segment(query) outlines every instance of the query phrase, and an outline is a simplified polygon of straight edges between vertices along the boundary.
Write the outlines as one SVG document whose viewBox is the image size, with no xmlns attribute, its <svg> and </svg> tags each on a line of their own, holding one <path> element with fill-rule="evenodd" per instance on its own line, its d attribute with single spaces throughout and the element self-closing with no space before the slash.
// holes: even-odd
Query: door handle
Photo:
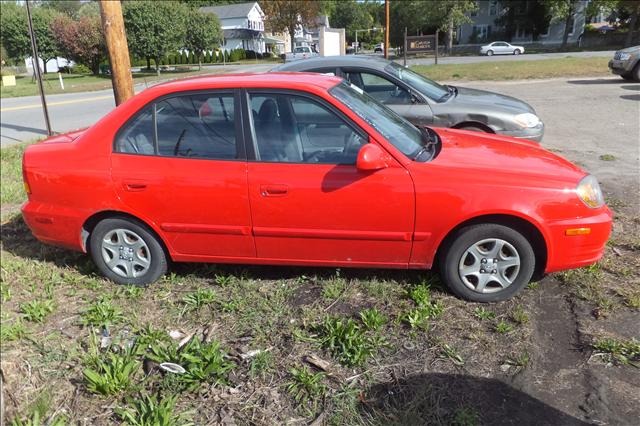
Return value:
<svg viewBox="0 0 640 426">
<path fill-rule="evenodd" d="M 275 184 L 273 185 L 260 185 L 260 192 L 263 197 L 280 197 L 285 196 L 288 192 L 288 185 Z"/>
<path fill-rule="evenodd" d="M 124 186 L 125 190 L 132 192 L 139 192 L 144 190 L 147 188 L 147 184 L 143 182 L 124 182 Z"/>
</svg>

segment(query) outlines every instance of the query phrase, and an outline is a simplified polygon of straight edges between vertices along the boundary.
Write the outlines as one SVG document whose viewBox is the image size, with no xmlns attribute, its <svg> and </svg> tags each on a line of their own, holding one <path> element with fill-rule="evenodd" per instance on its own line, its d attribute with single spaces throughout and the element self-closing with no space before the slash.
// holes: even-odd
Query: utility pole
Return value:
<svg viewBox="0 0 640 426">
<path fill-rule="evenodd" d="M 110 60 L 112 84 L 115 98 L 116 105 L 119 105 L 134 95 L 133 84 L 129 54 L 120 0 L 100 0 L 100 5 L 102 28 L 104 33 Z"/>
<path fill-rule="evenodd" d="M 45 95 L 43 85 L 42 77 L 39 66 L 39 59 L 37 45 L 37 41 L 34 33 L 31 13 L 29 4 L 29 0 L 26 1 L 26 6 L 28 18 L 28 24 L 31 44 L 32 52 L 32 62 L 38 85 L 41 101 L 48 137 L 53 134 L 51 127 Z"/>
<path fill-rule="evenodd" d="M 389 26 L 390 19 L 389 14 L 390 16 L 390 5 L 389 7 L 390 0 L 385 0 L 385 31 L 384 52 L 384 58 L 388 59 L 389 40 L 389 36 L 390 24 Z"/>
</svg>

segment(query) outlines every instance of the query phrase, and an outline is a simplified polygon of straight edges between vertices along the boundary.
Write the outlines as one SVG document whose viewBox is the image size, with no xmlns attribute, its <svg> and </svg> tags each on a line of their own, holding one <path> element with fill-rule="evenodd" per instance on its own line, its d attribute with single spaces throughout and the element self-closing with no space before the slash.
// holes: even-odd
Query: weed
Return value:
<svg viewBox="0 0 640 426">
<path fill-rule="evenodd" d="M 25 303 L 20 305 L 20 310 L 24 317 L 27 321 L 36 322 L 43 322 L 46 316 L 51 313 L 54 309 L 54 305 L 53 301 L 49 299 L 43 300 L 36 300 Z"/>
<path fill-rule="evenodd" d="M 128 399 L 128 407 L 117 407 L 114 411 L 125 424 L 136 426 L 173 426 L 188 425 L 193 424 L 187 420 L 189 415 L 185 413 L 175 414 L 175 407 L 177 399 L 176 395 L 161 399 L 147 395 L 141 395 L 140 397 Z"/>
<path fill-rule="evenodd" d="M 606 338 L 604 339 L 598 340 L 593 344 L 593 348 L 599 353 L 605 356 L 608 362 L 615 362 L 622 365 L 631 365 L 640 368 L 640 346 L 640 342 L 634 339 L 627 341 L 622 341 L 610 338 Z"/>
<path fill-rule="evenodd" d="M 184 310 L 188 312 L 196 311 L 207 305 L 212 304 L 216 300 L 216 296 L 215 292 L 211 289 L 197 289 L 196 291 L 188 294 L 183 297 L 182 301 L 184 305 Z"/>
<path fill-rule="evenodd" d="M 360 312 L 359 316 L 364 325 L 368 330 L 375 331 L 379 331 L 383 325 L 388 322 L 388 318 L 375 308 L 369 308 L 371 309 L 366 309 Z"/>
<path fill-rule="evenodd" d="M 401 321 L 402 321 L 409 325 L 411 329 L 419 328 L 426 331 L 429 327 L 429 317 L 422 308 L 415 308 L 401 315 Z"/>
<path fill-rule="evenodd" d="M 503 320 L 501 320 L 495 325 L 494 329 L 497 333 L 504 334 L 509 333 L 509 332 L 513 331 L 513 326 Z"/>
<path fill-rule="evenodd" d="M 87 384 L 87 388 L 90 392 L 107 396 L 115 395 L 129 388 L 133 375 L 139 367 L 139 362 L 133 358 L 130 354 L 120 354 L 108 353 L 107 355 L 96 360 L 96 369 L 89 367 L 82 371 Z"/>
<path fill-rule="evenodd" d="M 151 345 L 148 357 L 157 362 L 173 362 L 183 367 L 187 371 L 181 375 L 165 376 L 172 382 L 176 384 L 179 389 L 195 390 L 204 382 L 227 384 L 228 372 L 234 368 L 235 364 L 227 359 L 226 355 L 216 340 L 209 343 L 202 343 L 198 338 L 193 338 L 178 350 L 177 345 L 173 343 L 166 345 Z"/>
<path fill-rule="evenodd" d="M 267 373 L 273 370 L 274 364 L 273 354 L 269 351 L 262 351 L 251 359 L 249 366 L 249 375 L 252 377 L 265 377 Z"/>
<path fill-rule="evenodd" d="M 440 351 L 443 356 L 451 360 L 454 364 L 459 366 L 464 365 L 464 360 L 455 348 L 445 343 L 440 345 Z"/>
<path fill-rule="evenodd" d="M 111 299 L 103 296 L 99 298 L 86 310 L 82 314 L 82 324 L 97 327 L 103 327 L 105 328 L 111 325 L 121 322 L 125 319 L 124 315 L 120 308 L 114 305 Z"/>
<path fill-rule="evenodd" d="M 537 290 L 539 287 L 539 282 L 529 282 L 526 287 L 527 289 L 532 290 Z"/>
<path fill-rule="evenodd" d="M 415 286 L 408 291 L 409 298 L 415 302 L 417 306 L 425 306 L 431 303 L 431 297 L 429 285 L 425 284 L 421 284 Z"/>
<path fill-rule="evenodd" d="M 451 426 L 477 426 L 481 424 L 480 419 L 478 413 L 473 409 L 468 407 L 456 408 L 450 423 Z"/>
<path fill-rule="evenodd" d="M 635 309 L 640 309 L 640 291 L 636 291 L 625 289 L 616 289 L 616 293 L 623 298 L 624 303 L 627 307 Z"/>
<path fill-rule="evenodd" d="M 7 284 L 0 282 L 0 303 L 4 303 L 8 302 L 11 298 L 11 292 L 10 288 Z"/>
<path fill-rule="evenodd" d="M 28 333 L 26 328 L 20 319 L 16 319 L 11 323 L 7 320 L 3 321 L 0 325 L 0 343 L 18 340 L 22 338 Z"/>
<path fill-rule="evenodd" d="M 335 277 L 330 280 L 323 285 L 322 294 L 323 298 L 333 300 L 337 299 L 346 291 L 347 287 L 347 282 L 344 278 L 340 276 L 340 271 L 337 269 Z"/>
<path fill-rule="evenodd" d="M 240 309 L 241 303 L 239 300 L 232 300 L 228 301 L 224 301 L 220 302 L 220 307 L 222 311 L 223 312 L 228 313 L 232 313 L 236 312 Z"/>
<path fill-rule="evenodd" d="M 117 289 L 115 293 L 115 297 L 121 297 L 126 299 L 135 300 L 139 299 L 143 295 L 144 291 L 144 287 L 135 286 L 122 286 Z"/>
<path fill-rule="evenodd" d="M 216 274 L 214 280 L 215 283 L 221 287 L 225 287 L 231 284 L 235 281 L 235 277 L 232 275 L 220 275 Z"/>
<path fill-rule="evenodd" d="M 494 312 L 487 310 L 483 307 L 479 307 L 475 308 L 473 313 L 475 317 L 481 320 L 493 319 L 496 316 Z"/>
<path fill-rule="evenodd" d="M 615 161 L 616 159 L 616 157 L 614 155 L 610 154 L 604 154 L 599 156 L 599 159 L 603 161 Z"/>
<path fill-rule="evenodd" d="M 321 343 L 323 347 L 331 352 L 340 362 L 349 366 L 359 365 L 363 364 L 372 353 L 374 349 L 371 340 L 365 334 L 364 330 L 352 319 L 345 319 L 326 317 L 320 329 L 321 339 Z"/>
<path fill-rule="evenodd" d="M 326 387 L 322 382 L 325 374 L 321 372 L 317 373 L 313 373 L 306 365 L 301 368 L 294 368 L 289 371 L 293 379 L 286 386 L 287 390 L 298 404 L 305 404 L 310 402 L 315 405 L 316 402 L 319 397 L 323 396 L 326 391 Z"/>
<path fill-rule="evenodd" d="M 35 411 L 31 416 L 23 420 L 19 418 L 14 418 L 9 425 L 14 426 L 64 426 L 67 424 L 67 420 L 65 416 L 61 415 L 56 415 L 52 418 L 46 419 L 41 418 L 43 416 L 39 411 Z"/>
<path fill-rule="evenodd" d="M 522 306 L 523 305 L 517 305 L 512 311 L 510 314 L 510 319 L 516 323 L 522 325 L 522 324 L 526 324 L 529 320 L 529 316 L 528 315 Z"/>
<path fill-rule="evenodd" d="M 525 351 L 523 353 L 509 357 L 505 363 L 508 365 L 516 367 L 517 372 L 527 367 L 530 361 L 530 357 L 529 353 Z"/>
</svg>

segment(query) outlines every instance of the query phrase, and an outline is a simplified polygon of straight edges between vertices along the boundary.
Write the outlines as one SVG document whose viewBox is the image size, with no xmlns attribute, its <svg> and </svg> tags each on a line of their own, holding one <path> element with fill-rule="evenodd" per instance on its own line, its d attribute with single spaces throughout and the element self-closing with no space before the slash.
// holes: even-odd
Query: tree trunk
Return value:
<svg viewBox="0 0 640 426">
<path fill-rule="evenodd" d="M 199 68 L 197 69 L 201 70 L 202 68 L 202 63 L 200 62 L 202 62 L 201 58 L 202 60 L 202 55 L 200 54 L 198 54 L 198 64 Z"/>
<path fill-rule="evenodd" d="M 146 57 L 147 66 L 147 70 L 150 70 L 151 68 L 151 59 L 150 57 Z"/>
<path fill-rule="evenodd" d="M 156 71 L 157 76 L 160 76 L 160 68 L 159 64 L 160 62 L 159 57 L 155 57 L 154 59 Z"/>
<path fill-rule="evenodd" d="M 640 9 L 640 5 L 637 5 L 631 15 L 630 20 L 628 33 L 626 37 L 625 43 L 625 47 L 628 47 L 632 45 L 633 39 L 633 35 L 637 25 Z"/>
<path fill-rule="evenodd" d="M 46 74 L 47 74 L 47 60 L 44 58 L 42 58 L 43 62 L 43 73 Z"/>
<path fill-rule="evenodd" d="M 565 20 L 565 24 L 561 48 L 566 48 L 568 40 L 569 32 L 570 28 L 570 24 L 574 18 L 574 7 L 572 3 L 569 8 L 567 16 Z"/>
<path fill-rule="evenodd" d="M 95 75 L 99 75 L 100 71 L 100 61 L 98 60 L 94 60 L 96 61 L 92 61 L 91 66 L 91 70 L 94 76 Z"/>
<path fill-rule="evenodd" d="M 450 17 L 449 20 L 448 24 L 447 41 L 447 51 L 449 56 L 452 56 L 453 36 L 454 30 L 453 17 Z"/>
<path fill-rule="evenodd" d="M 295 44 L 295 26 L 293 26 L 289 28 L 289 29 L 291 40 L 291 50 L 292 54 L 294 52 Z"/>
</svg>

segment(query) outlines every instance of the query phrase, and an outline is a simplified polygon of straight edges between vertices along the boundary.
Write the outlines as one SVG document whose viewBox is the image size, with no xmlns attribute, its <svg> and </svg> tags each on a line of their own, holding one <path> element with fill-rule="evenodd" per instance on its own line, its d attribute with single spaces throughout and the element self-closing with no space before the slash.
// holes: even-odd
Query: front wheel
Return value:
<svg viewBox="0 0 640 426">
<path fill-rule="evenodd" d="M 487 52 L 487 56 L 493 56 L 494 54 L 495 53 L 491 50 L 488 50 Z"/>
<path fill-rule="evenodd" d="M 519 49 L 515 49 L 513 53 L 514 55 L 518 55 L 522 53 L 521 52 Z"/>
<path fill-rule="evenodd" d="M 452 292 L 465 299 L 476 302 L 493 302 L 505 300 L 511 297 L 524 287 L 532 277 L 535 266 L 535 257 L 531 244 L 522 234 L 511 228 L 496 224 L 479 224 L 462 228 L 450 239 L 442 252 L 440 260 L 440 270 L 442 279 Z"/>
<path fill-rule="evenodd" d="M 94 262 L 103 275 L 118 284 L 143 286 L 154 282 L 167 272 L 167 259 L 161 243 L 155 235 L 142 223 L 128 218 L 110 218 L 101 221 L 95 227 L 91 234 L 90 241 L 90 252 Z"/>
</svg>

